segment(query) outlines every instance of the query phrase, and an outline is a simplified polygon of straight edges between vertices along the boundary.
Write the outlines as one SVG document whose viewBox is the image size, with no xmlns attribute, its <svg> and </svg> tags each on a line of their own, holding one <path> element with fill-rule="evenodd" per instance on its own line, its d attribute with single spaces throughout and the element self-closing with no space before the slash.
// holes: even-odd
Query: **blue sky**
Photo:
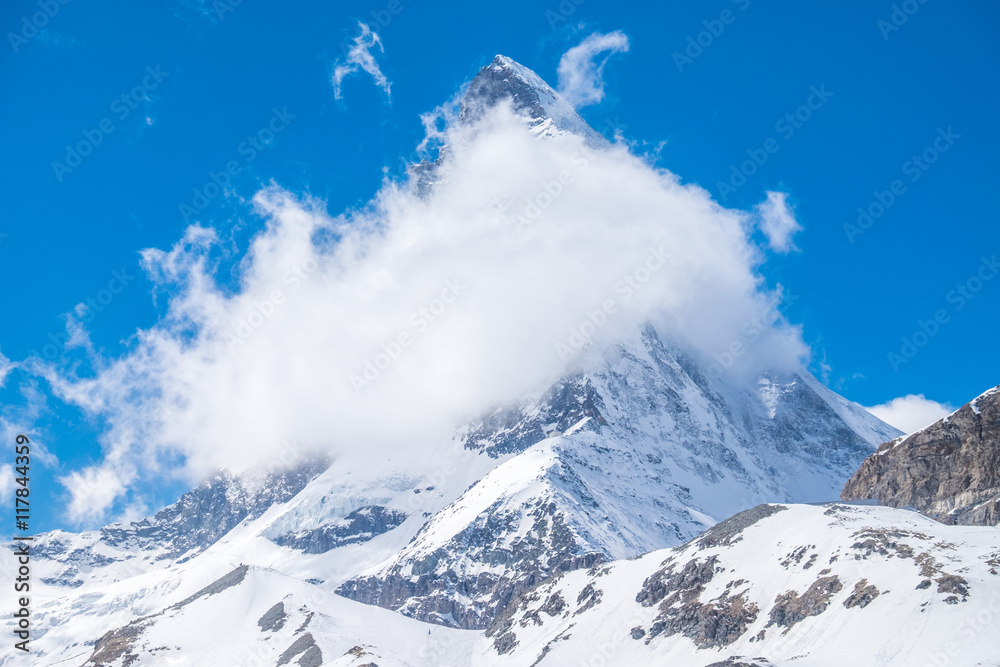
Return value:
<svg viewBox="0 0 1000 667">
<path fill-rule="evenodd" d="M 378 191 L 386 169 L 396 175 L 425 133 L 419 117 L 448 99 L 498 52 L 512 57 L 554 84 L 561 54 L 593 32 L 623 31 L 630 50 L 611 56 L 604 71 L 606 98 L 580 111 L 593 127 L 610 137 L 619 132 L 641 152 L 661 147 L 658 164 L 709 190 L 725 206 L 751 210 L 770 191 L 786 191 L 802 229 L 793 239 L 798 251 L 769 258 L 761 270 L 770 284 L 784 286 L 784 316 L 803 327 L 815 374 L 848 398 L 870 406 L 915 393 L 956 407 L 1000 381 L 1000 366 L 991 346 L 1000 320 L 1000 280 L 987 280 L 1000 239 L 991 202 L 996 176 L 1000 8 L 989 2 L 916 2 L 767 3 L 751 0 L 672 3 L 528 2 L 450 7 L 421 2 L 241 3 L 162 1 L 149 3 L 15 1 L 0 10 L 5 39 L 0 51 L 1 121 L 7 129 L 0 171 L 9 198 L 0 226 L 0 274 L 6 301 L 0 328 L 0 354 L 18 363 L 33 353 L 87 370 L 86 358 L 64 348 L 65 314 L 91 299 L 88 327 L 93 344 L 111 359 L 125 352 L 136 329 L 151 327 L 163 314 L 166 302 L 139 268 L 139 250 L 171 247 L 195 219 L 221 233 L 223 278 L 232 277 L 250 238 L 263 225 L 248 200 L 271 180 L 291 192 L 321 197 L 332 214 L 362 205 Z M 59 464 L 35 470 L 39 530 L 65 524 L 60 476 L 98 459 L 104 424 L 53 397 L 45 380 L 16 369 L 0 390 L 7 418 L 24 423 L 25 405 L 39 406 L 29 419 Z M 357 34 L 360 19 L 378 34 L 385 51 L 376 54 L 392 95 L 362 71 L 343 78 L 338 100 L 330 77 Z M 227 193 L 199 200 L 214 177 L 229 182 Z M 78 161 L 67 147 L 90 144 Z M 859 207 L 875 215 L 858 226 Z"/>
</svg>

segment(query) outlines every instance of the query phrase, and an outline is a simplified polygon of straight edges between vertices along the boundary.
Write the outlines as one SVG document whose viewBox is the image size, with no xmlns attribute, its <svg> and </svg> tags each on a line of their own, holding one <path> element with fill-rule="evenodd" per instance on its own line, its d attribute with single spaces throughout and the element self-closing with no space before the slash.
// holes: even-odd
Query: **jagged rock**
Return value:
<svg viewBox="0 0 1000 667">
<path fill-rule="evenodd" d="M 283 534 L 272 539 L 275 543 L 312 554 L 324 553 L 340 546 L 362 543 L 397 527 L 406 520 L 407 515 L 403 512 L 379 506 L 366 506 L 350 512 L 342 519 L 333 524 L 327 524 L 311 530 Z"/>
<path fill-rule="evenodd" d="M 864 608 L 880 595 L 880 591 L 876 586 L 868 584 L 868 579 L 862 579 L 856 583 L 853 591 L 843 603 L 846 608 Z"/>
<path fill-rule="evenodd" d="M 1000 525 L 1000 386 L 983 394 L 948 417 L 912 435 L 887 442 L 865 461 L 844 488 L 841 497 L 845 500 L 877 499 L 879 503 L 898 508 L 910 507 L 943 523 L 969 525 Z"/>
<path fill-rule="evenodd" d="M 301 656 L 297 662 L 304 667 L 318 667 L 322 664 L 321 653 L 311 633 L 306 633 L 294 641 L 279 657 L 277 663 L 277 667 L 290 663 L 292 659 L 301 654 Z"/>
<path fill-rule="evenodd" d="M 414 562 L 400 564 L 383 576 L 358 578 L 345 583 L 337 590 L 338 594 L 362 602 L 395 609 L 419 619 L 466 629 L 485 629 L 513 598 L 544 580 L 561 572 L 589 567 L 603 560 L 603 554 L 582 552 L 575 534 L 565 526 L 563 518 L 552 503 L 540 503 L 528 509 L 533 529 L 507 545 L 501 536 L 513 534 L 523 515 L 494 507 L 442 547 Z M 502 568 L 501 574 L 482 572 L 468 577 L 448 565 L 456 553 L 469 554 L 478 561 Z M 458 590 L 466 597 L 479 599 L 478 605 L 465 605 L 455 594 Z"/>
<path fill-rule="evenodd" d="M 703 533 L 697 541 L 698 547 L 705 548 L 719 546 L 729 546 L 742 538 L 742 532 L 748 527 L 769 516 L 786 509 L 782 505 L 764 504 L 741 512 L 717 524 Z"/>
<path fill-rule="evenodd" d="M 285 614 L 283 602 L 279 602 L 272 607 L 258 620 L 258 624 L 262 631 L 279 631 L 284 625 L 288 615 Z"/>
<path fill-rule="evenodd" d="M 602 403 L 592 384 L 585 376 L 576 375 L 557 382 L 538 401 L 525 401 L 518 404 L 497 409 L 472 426 L 464 439 L 465 447 L 482 451 L 494 458 L 508 454 L 520 452 L 546 438 L 554 432 L 560 434 L 585 419 L 590 418 L 583 428 L 594 430 L 606 421 L 601 413 Z"/>
<path fill-rule="evenodd" d="M 32 555 L 65 563 L 65 568 L 53 582 L 76 587 L 76 576 L 82 566 L 87 569 L 98 568 L 118 562 L 116 558 L 94 552 L 93 546 L 97 543 L 116 548 L 123 552 L 123 558 L 133 557 L 136 552 L 153 552 L 156 560 L 176 559 L 182 556 L 190 558 L 211 546 L 243 521 L 257 518 L 274 505 L 290 500 L 330 465 L 324 460 L 313 460 L 290 469 L 273 471 L 260 475 L 249 474 L 236 476 L 224 471 L 181 496 L 179 500 L 151 517 L 127 524 L 113 524 L 101 529 L 97 541 L 87 546 L 68 552 L 69 539 L 57 534 L 43 537 L 34 549 Z"/>
<path fill-rule="evenodd" d="M 796 591 L 787 591 L 776 598 L 775 603 L 769 614 L 769 621 L 768 626 L 775 625 L 788 629 L 805 618 L 818 615 L 826 610 L 833 595 L 841 590 L 844 586 L 836 575 L 819 578 L 800 596 Z"/>
</svg>

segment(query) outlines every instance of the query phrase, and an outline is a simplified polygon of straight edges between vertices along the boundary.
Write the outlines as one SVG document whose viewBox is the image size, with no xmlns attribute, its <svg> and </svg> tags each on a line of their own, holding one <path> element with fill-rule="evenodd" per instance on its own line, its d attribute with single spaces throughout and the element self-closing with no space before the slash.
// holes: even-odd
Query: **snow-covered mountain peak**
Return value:
<svg viewBox="0 0 1000 667">
<path fill-rule="evenodd" d="M 503 55 L 497 55 L 491 63 L 483 68 L 471 82 L 461 102 L 461 119 L 465 122 L 474 122 L 500 102 L 509 101 L 514 111 L 528 119 L 531 130 L 540 136 L 562 131 L 580 135 L 593 145 L 607 144 L 606 140 L 583 120 L 571 105 L 537 74 L 526 67 Z"/>
</svg>

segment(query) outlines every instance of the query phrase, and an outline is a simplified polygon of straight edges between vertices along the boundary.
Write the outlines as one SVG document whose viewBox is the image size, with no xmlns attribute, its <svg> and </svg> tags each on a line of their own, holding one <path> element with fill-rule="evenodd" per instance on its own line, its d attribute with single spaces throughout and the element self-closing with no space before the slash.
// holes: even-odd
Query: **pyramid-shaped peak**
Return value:
<svg viewBox="0 0 1000 667">
<path fill-rule="evenodd" d="M 572 106 L 535 72 L 506 56 L 498 54 L 489 65 L 483 67 L 469 85 L 461 103 L 461 119 L 468 122 L 477 120 L 488 110 L 503 101 L 510 101 L 515 112 L 528 118 L 533 126 L 542 130 L 552 125 L 560 131 L 578 134 L 584 137 L 591 143 L 605 143 L 604 138 L 586 123 L 576 112 Z"/>
</svg>

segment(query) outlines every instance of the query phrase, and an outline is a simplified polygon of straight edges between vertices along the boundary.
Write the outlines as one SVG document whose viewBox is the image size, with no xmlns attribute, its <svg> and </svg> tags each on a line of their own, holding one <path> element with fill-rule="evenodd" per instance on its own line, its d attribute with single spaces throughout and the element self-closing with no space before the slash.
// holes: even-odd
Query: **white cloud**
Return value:
<svg viewBox="0 0 1000 667">
<path fill-rule="evenodd" d="M 110 510 L 115 500 L 125 492 L 128 484 L 135 480 L 134 472 L 127 466 L 123 468 L 108 462 L 101 466 L 92 466 L 79 471 L 74 471 L 58 480 L 66 488 L 70 495 L 67 511 L 68 518 L 75 523 L 90 520 L 98 520 Z"/>
<path fill-rule="evenodd" d="M 0 464 L 0 497 L 11 498 L 14 496 L 16 482 L 15 481 L 16 475 L 12 465 L 8 463 Z"/>
<path fill-rule="evenodd" d="M 947 405 L 928 399 L 923 394 L 911 395 L 896 398 L 884 404 L 866 408 L 871 413 L 885 422 L 908 434 L 913 433 L 930 425 L 952 413 L 955 409 Z"/>
<path fill-rule="evenodd" d="M 756 207 L 760 228 L 767 238 L 771 249 L 780 253 L 785 253 L 797 249 L 792 241 L 794 234 L 802 229 L 787 202 L 788 193 L 768 191 L 766 200 Z"/>
<path fill-rule="evenodd" d="M 346 76 L 355 72 L 360 68 L 371 75 L 376 85 L 380 88 L 390 97 L 391 84 L 381 70 L 372 52 L 373 47 L 377 47 L 379 52 L 384 52 L 383 44 L 378 34 L 372 31 L 368 25 L 360 21 L 358 23 L 359 33 L 353 40 L 353 45 L 349 50 L 345 61 L 338 60 L 333 72 L 332 79 L 336 99 L 342 99 L 341 86 L 343 80 Z"/>
<path fill-rule="evenodd" d="M 1 353 L 0 354 L 0 389 L 4 386 L 7 376 L 14 370 L 15 366 L 10 360 Z"/>
<path fill-rule="evenodd" d="M 627 52 L 629 48 L 629 39 L 622 31 L 615 31 L 607 34 L 595 33 L 591 34 L 578 45 L 569 49 L 561 58 L 558 68 L 558 92 L 575 107 L 579 108 L 600 102 L 604 97 L 603 69 L 609 57 L 615 53 Z"/>
<path fill-rule="evenodd" d="M 213 264 L 219 236 L 211 229 L 193 226 L 171 250 L 145 250 L 142 261 L 158 293 L 170 298 L 165 318 L 137 334 L 130 353 L 118 359 L 91 358 L 94 376 L 81 377 L 50 367 L 44 371 L 57 395 L 110 424 L 103 438 L 104 461 L 63 480 L 71 494 L 70 514 L 81 520 L 105 512 L 147 478 L 171 473 L 180 459 L 192 481 L 222 466 L 237 471 L 274 462 L 284 441 L 337 456 L 357 452 L 421 466 L 429 449 L 449 443 L 457 424 L 489 407 L 547 387 L 580 361 L 562 358 L 556 350 L 609 299 L 617 309 L 598 330 L 593 345 L 634 333 L 639 323 L 650 321 L 664 334 L 707 360 L 741 338 L 741 330 L 762 312 L 771 312 L 778 295 L 764 290 L 757 268 L 762 256 L 747 234 L 749 213 L 721 208 L 707 192 L 615 145 L 595 150 L 574 134 L 537 139 L 510 109 L 502 106 L 471 128 L 454 122 L 444 131 L 448 152 L 426 196 L 388 180 L 368 206 L 331 217 L 322 201 L 298 197 L 273 185 L 257 194 L 255 204 L 266 223 L 241 261 L 237 291 L 220 285 L 228 273 Z M 796 369 L 807 351 L 797 329 L 779 320 L 740 359 L 740 371 Z M 647 269 L 652 250 L 669 255 L 654 272 Z M 371 383 L 355 391 L 367 371 Z"/>
</svg>

